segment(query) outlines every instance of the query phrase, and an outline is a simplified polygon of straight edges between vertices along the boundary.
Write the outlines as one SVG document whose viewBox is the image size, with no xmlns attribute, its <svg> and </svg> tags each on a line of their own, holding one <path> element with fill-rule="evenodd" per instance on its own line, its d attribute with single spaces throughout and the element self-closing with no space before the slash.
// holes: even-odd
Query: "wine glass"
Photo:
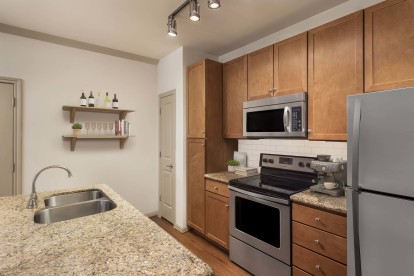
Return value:
<svg viewBox="0 0 414 276">
<path fill-rule="evenodd" d="M 89 135 L 89 131 L 91 127 L 91 123 L 87 122 L 86 124 L 85 122 L 85 128 L 87 132 L 87 135 Z"/>
<path fill-rule="evenodd" d="M 97 126 L 96 122 L 92 122 L 91 124 L 91 128 L 93 132 L 92 135 L 96 134 L 95 133 L 95 130 Z"/>
<path fill-rule="evenodd" d="M 102 129 L 102 124 L 100 121 L 98 124 L 97 122 L 98 135 L 102 134 L 100 132 Z"/>
<path fill-rule="evenodd" d="M 114 124 L 113 123 L 109 123 L 109 125 L 110 135 L 114 135 L 114 133 L 112 132 L 114 128 Z"/>
<path fill-rule="evenodd" d="M 107 135 L 108 124 L 109 123 L 105 122 L 101 125 L 103 125 L 104 135 Z"/>
</svg>

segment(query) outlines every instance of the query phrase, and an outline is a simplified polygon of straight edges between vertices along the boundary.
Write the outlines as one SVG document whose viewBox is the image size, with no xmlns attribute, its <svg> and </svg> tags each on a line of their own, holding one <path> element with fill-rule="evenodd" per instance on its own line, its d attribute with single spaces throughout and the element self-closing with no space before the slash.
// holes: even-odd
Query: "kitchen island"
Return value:
<svg viewBox="0 0 414 276">
<path fill-rule="evenodd" d="M 29 196 L 0 197 L 0 275 L 64 275 L 68 274 L 81 275 L 103 274 L 108 275 L 212 275 L 213 271 L 208 265 L 194 255 L 162 229 L 145 216 L 106 185 L 102 184 L 78 188 L 38 193 L 39 206 L 36 210 L 25 209 Z M 35 213 L 44 208 L 44 199 L 52 195 L 100 188 L 117 206 L 114 210 L 103 213 L 50 224 L 35 224 L 33 218 Z"/>
</svg>

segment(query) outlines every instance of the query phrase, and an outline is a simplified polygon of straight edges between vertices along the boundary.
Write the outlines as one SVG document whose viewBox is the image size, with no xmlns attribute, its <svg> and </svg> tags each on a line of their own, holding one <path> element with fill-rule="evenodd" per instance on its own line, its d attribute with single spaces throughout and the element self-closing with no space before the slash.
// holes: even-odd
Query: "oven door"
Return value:
<svg viewBox="0 0 414 276">
<path fill-rule="evenodd" d="M 243 111 L 243 136 L 248 137 L 307 137 L 307 111 L 306 102 L 294 102 L 284 104 L 260 106 L 244 108 Z"/>
<path fill-rule="evenodd" d="M 229 198 L 230 218 L 230 235 L 235 238 L 285 263 L 291 265 L 291 226 L 291 216 L 290 207 L 287 201 L 281 199 L 284 203 L 277 203 L 260 197 L 268 198 L 268 197 L 231 187 L 230 188 Z"/>
</svg>

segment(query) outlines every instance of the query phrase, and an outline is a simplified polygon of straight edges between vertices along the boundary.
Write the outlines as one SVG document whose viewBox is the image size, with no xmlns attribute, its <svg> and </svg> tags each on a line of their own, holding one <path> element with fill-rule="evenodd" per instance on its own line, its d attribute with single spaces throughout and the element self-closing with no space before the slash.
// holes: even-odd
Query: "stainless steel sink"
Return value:
<svg viewBox="0 0 414 276">
<path fill-rule="evenodd" d="M 91 215 L 102 213 L 116 208 L 116 204 L 112 201 L 106 198 L 92 200 L 61 206 L 48 208 L 41 211 L 35 214 L 34 219 L 35 223 L 47 224 L 57 222 L 68 220 Z"/>
<path fill-rule="evenodd" d="M 57 195 L 44 199 L 45 207 L 53 207 L 66 205 L 76 203 L 92 200 L 93 200 L 106 197 L 106 196 L 101 190 L 95 189 L 94 190 L 90 190 L 70 193 L 67 194 Z"/>
</svg>

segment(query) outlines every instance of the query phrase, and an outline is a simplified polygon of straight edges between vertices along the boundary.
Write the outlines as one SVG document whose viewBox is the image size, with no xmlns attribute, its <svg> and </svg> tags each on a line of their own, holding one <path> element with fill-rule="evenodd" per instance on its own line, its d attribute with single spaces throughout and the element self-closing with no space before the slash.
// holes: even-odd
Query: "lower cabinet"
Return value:
<svg viewBox="0 0 414 276">
<path fill-rule="evenodd" d="M 224 183 L 219 182 L 208 179 L 205 179 L 205 190 L 206 230 L 206 237 L 217 244 L 226 249 L 230 248 L 229 247 L 229 212 L 228 185 Z"/>
<path fill-rule="evenodd" d="M 292 207 L 292 262 L 293 266 L 292 271 L 293 276 L 307 275 L 342 276 L 347 276 L 347 265 L 346 217 L 294 203 Z"/>
</svg>

